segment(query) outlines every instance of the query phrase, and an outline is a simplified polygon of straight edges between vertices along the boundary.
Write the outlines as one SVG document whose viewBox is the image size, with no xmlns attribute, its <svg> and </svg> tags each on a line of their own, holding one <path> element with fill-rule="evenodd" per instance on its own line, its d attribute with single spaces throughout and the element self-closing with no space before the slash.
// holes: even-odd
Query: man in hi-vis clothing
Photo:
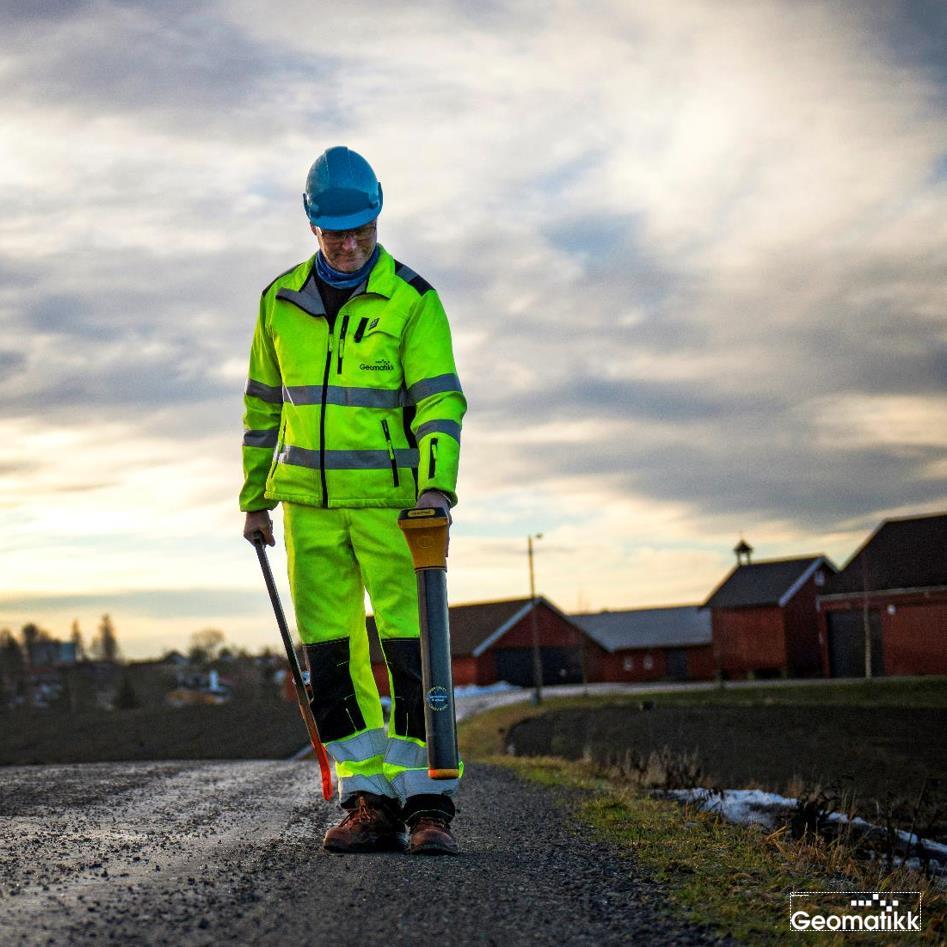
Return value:
<svg viewBox="0 0 947 947">
<path fill-rule="evenodd" d="M 410 852 L 453 853 L 458 849 L 449 829 L 457 780 L 430 780 L 427 771 L 416 580 L 409 548 L 397 523 L 399 510 L 413 506 L 449 509 L 455 504 L 461 422 L 467 406 L 456 372 L 447 317 L 435 289 L 376 242 L 376 220 L 382 208 L 382 188 L 367 160 L 345 147 L 332 147 L 315 160 L 307 178 L 304 203 L 320 252 L 277 277 L 263 292 L 251 350 L 245 401 L 241 510 L 246 513 L 244 537 L 260 533 L 269 545 L 275 544 L 269 511 L 282 501 L 290 583 L 298 628 L 310 667 L 314 714 L 322 740 L 336 764 L 340 802 L 348 814 L 325 834 L 324 848 L 340 852 L 402 849 L 407 842 Z M 371 668 L 364 610 L 364 589 L 370 597 L 389 676 L 392 704 L 387 728 Z"/>
</svg>

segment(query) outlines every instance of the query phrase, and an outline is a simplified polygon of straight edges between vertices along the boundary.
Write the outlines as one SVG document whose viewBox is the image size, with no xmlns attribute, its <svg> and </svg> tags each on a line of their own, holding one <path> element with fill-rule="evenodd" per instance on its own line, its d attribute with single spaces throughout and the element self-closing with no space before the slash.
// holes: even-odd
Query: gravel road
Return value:
<svg viewBox="0 0 947 947">
<path fill-rule="evenodd" d="M 338 809 L 320 799 L 313 762 L 243 762 L 98 764 L 0 769 L 0 939 L 4 945 L 143 944 L 194 945 L 222 944 L 362 945 L 382 942 L 388 947 L 424 943 L 530 945 L 723 944 L 709 932 L 672 919 L 660 887 L 639 872 L 630 858 L 580 835 L 568 816 L 569 795 L 523 783 L 501 768 L 469 766 L 454 827 L 464 850 L 459 858 L 425 858 L 396 854 L 346 856 L 325 854 L 320 847 L 323 830 L 338 817 Z"/>
</svg>

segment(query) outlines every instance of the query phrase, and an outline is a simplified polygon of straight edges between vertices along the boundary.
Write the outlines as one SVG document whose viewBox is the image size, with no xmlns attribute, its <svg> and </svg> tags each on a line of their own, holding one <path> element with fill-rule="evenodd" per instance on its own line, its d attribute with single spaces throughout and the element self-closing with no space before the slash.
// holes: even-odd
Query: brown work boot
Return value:
<svg viewBox="0 0 947 947">
<path fill-rule="evenodd" d="M 410 837 L 408 851 L 413 854 L 442 855 L 446 854 L 455 855 L 459 852 L 458 844 L 450 832 L 450 819 L 446 815 L 433 812 L 420 813 L 410 824 Z"/>
<path fill-rule="evenodd" d="M 341 821 L 326 832 L 322 846 L 329 852 L 346 853 L 390 851 L 403 851 L 406 843 L 405 825 L 400 819 L 398 802 L 383 796 L 367 793 L 358 793 L 345 803 L 344 807 L 349 810 Z"/>
</svg>

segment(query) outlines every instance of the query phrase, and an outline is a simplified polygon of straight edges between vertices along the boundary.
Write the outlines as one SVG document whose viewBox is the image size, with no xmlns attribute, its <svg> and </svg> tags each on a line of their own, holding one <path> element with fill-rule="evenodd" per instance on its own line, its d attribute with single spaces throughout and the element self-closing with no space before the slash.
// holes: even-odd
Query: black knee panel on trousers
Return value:
<svg viewBox="0 0 947 947">
<path fill-rule="evenodd" d="M 349 666 L 350 656 L 350 644 L 348 637 L 315 644 L 306 644 L 305 649 L 313 695 L 311 705 L 321 740 L 327 742 L 347 737 L 366 728 L 365 721 L 357 702 Z"/>
<path fill-rule="evenodd" d="M 426 738 L 419 638 L 386 638 L 380 639 L 386 662 L 391 673 L 393 685 L 392 704 L 392 718 L 395 734 L 422 740 Z"/>
</svg>

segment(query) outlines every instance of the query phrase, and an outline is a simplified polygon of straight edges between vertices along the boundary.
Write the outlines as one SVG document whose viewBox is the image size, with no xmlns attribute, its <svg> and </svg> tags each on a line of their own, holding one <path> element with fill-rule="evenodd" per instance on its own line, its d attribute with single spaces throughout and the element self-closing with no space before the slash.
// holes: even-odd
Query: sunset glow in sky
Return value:
<svg viewBox="0 0 947 947">
<path fill-rule="evenodd" d="M 75 617 L 88 637 L 107 610 L 127 656 L 156 655 L 210 626 L 251 649 L 278 642 L 253 551 L 242 539 L 239 510 L 242 391 L 259 292 L 276 275 L 316 251 L 300 202 L 307 167 L 325 147 L 345 143 L 370 159 L 385 189 L 378 239 L 438 289 L 452 321 L 459 372 L 469 401 L 450 559 L 452 602 L 528 595 L 526 535 L 537 532 L 538 589 L 567 611 L 702 601 L 730 567 L 741 531 L 762 558 L 825 552 L 841 565 L 882 517 L 947 509 L 947 53 L 947 6 L 938 1 L 669 0 L 665 3 L 351 4 L 222 2 L 56 2 L 18 4 L 0 12 L 0 200 L 0 364 L 3 380 L 0 470 L 0 629 L 32 621 L 65 638 Z"/>
</svg>

